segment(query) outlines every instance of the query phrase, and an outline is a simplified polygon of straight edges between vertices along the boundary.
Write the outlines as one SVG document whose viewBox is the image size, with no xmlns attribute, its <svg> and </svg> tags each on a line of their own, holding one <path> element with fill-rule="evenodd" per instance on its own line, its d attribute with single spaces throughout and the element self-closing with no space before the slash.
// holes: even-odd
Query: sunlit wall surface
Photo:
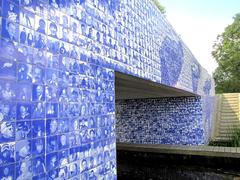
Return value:
<svg viewBox="0 0 240 180">
<path fill-rule="evenodd" d="M 172 86 L 203 95 L 205 87 L 209 94 L 213 94 L 213 82 L 209 75 L 200 66 L 191 53 L 179 38 L 165 19 L 151 2 L 143 0 L 100 0 L 0 0 L 1 7 L 0 28 L 1 33 L 0 48 L 0 179 L 53 179 L 58 177 L 64 179 L 72 178 L 91 179 L 116 179 L 115 137 L 114 92 L 114 71 L 119 71 L 167 85 Z"/>
</svg>

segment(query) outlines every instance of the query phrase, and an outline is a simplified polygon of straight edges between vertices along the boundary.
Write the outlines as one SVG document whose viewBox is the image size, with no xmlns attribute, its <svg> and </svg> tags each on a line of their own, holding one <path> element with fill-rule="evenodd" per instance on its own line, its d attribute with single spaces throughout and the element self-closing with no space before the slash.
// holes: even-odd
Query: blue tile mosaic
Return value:
<svg viewBox="0 0 240 180">
<path fill-rule="evenodd" d="M 213 111 L 213 100 L 208 97 L 203 98 L 199 97 L 167 97 L 169 98 L 148 99 L 116 100 L 116 110 L 117 142 L 124 142 L 146 144 L 169 144 L 192 145 L 199 145 L 206 144 L 209 142 L 211 127 L 211 116 L 210 112 Z"/>
<path fill-rule="evenodd" d="M 116 150 L 115 115 L 115 97 L 114 72 L 117 71 L 188 91 L 200 95 L 214 96 L 214 82 L 208 74 L 199 64 L 165 18 L 150 1 L 139 0 L 23 0 L 0 0 L 0 141 L 0 179 L 116 179 Z M 169 107 L 176 115 L 171 114 L 171 120 L 179 123 L 182 117 L 186 118 L 186 113 L 200 112 L 194 117 L 189 117 L 189 121 L 198 123 L 202 121 L 201 116 L 211 119 L 212 111 L 205 106 L 201 110 L 198 100 L 193 102 L 190 109 L 175 112 L 174 107 Z M 199 124 L 199 128 L 193 127 L 193 131 L 184 142 L 191 144 L 199 141 L 205 132 Z M 133 136 L 147 138 L 142 130 L 146 126 L 142 120 L 142 127 L 138 126 L 138 133 Z M 168 128 L 168 133 L 177 134 L 176 129 Z M 170 143 L 179 143 L 180 140 L 172 139 Z M 210 132 L 210 123 L 206 125 Z M 206 106 L 211 101 L 206 99 Z M 158 139 L 151 143 L 159 143 Z M 165 120 L 169 115 L 165 113 Z"/>
</svg>

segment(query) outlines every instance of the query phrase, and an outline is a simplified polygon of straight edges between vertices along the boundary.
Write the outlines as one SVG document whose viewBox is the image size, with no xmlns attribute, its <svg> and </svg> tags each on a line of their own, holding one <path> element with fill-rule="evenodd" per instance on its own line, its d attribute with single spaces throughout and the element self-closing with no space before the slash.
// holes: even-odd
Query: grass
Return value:
<svg viewBox="0 0 240 180">
<path fill-rule="evenodd" d="M 230 131 L 231 133 L 229 134 L 231 134 L 229 138 L 229 141 L 212 141 L 208 144 L 212 146 L 217 146 L 232 147 L 240 147 L 240 128 L 238 127 L 234 127 L 236 128 L 232 128 Z"/>
</svg>

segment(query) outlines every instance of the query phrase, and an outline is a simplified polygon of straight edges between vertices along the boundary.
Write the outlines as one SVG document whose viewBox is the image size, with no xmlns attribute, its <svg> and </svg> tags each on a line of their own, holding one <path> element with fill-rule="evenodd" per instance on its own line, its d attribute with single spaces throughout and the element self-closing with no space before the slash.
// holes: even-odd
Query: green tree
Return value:
<svg viewBox="0 0 240 180">
<path fill-rule="evenodd" d="M 213 47 L 214 49 L 212 53 L 218 64 L 219 65 L 213 75 L 216 85 L 216 92 L 219 93 L 229 93 L 240 92 L 240 13 L 234 17 L 234 22 L 230 25 L 226 27 L 224 32 L 220 35 L 217 37 L 217 41 L 215 43 Z"/>
<path fill-rule="evenodd" d="M 153 2 L 161 12 L 161 13 L 165 14 L 165 7 L 160 4 L 159 0 L 152 0 Z"/>
</svg>

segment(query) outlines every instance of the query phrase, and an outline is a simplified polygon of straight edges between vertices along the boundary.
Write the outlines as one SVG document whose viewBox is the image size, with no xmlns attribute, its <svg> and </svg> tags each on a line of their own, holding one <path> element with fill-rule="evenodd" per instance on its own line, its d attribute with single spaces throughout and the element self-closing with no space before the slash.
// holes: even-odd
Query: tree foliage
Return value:
<svg viewBox="0 0 240 180">
<path fill-rule="evenodd" d="M 166 10 L 165 12 L 165 7 L 160 4 L 159 0 L 152 0 L 153 2 L 161 12 L 163 14 L 165 14 Z"/>
<path fill-rule="evenodd" d="M 220 35 L 217 37 L 217 41 L 215 43 L 213 47 L 214 49 L 212 53 L 218 64 L 219 65 L 213 75 L 216 85 L 216 92 L 219 93 L 229 93 L 240 92 L 240 13 L 234 17 L 234 22 L 230 25 L 226 27 L 224 32 Z"/>
</svg>

